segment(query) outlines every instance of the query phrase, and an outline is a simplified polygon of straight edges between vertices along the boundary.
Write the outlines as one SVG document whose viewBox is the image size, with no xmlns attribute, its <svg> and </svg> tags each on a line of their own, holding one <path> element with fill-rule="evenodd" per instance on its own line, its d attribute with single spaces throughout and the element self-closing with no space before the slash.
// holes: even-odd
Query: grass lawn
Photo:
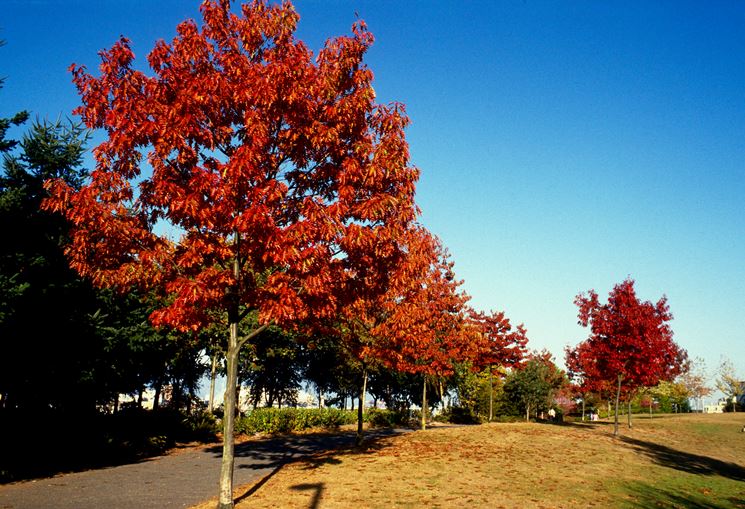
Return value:
<svg viewBox="0 0 745 509">
<path fill-rule="evenodd" d="M 239 509 L 284 507 L 291 508 L 423 508 L 478 507 L 501 508 L 533 507 L 538 508 L 616 507 L 625 508 L 745 508 L 745 433 L 740 432 L 745 422 L 745 414 L 684 415 L 636 416 L 631 431 L 624 425 L 618 438 L 612 437 L 612 424 L 603 422 L 558 425 L 542 424 L 495 424 L 459 427 L 440 427 L 376 441 L 361 450 L 339 450 L 287 465 L 253 485 L 240 487 L 236 492 Z M 213 501 L 199 505 L 200 509 L 213 508 Z"/>
</svg>

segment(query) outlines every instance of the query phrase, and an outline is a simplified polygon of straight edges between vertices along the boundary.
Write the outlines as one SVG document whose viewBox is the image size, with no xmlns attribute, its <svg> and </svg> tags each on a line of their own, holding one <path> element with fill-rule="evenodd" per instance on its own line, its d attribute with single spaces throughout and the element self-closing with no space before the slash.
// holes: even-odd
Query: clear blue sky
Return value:
<svg viewBox="0 0 745 509">
<path fill-rule="evenodd" d="M 301 17 L 298 36 L 316 51 L 327 37 L 348 33 L 357 12 L 377 38 L 366 60 L 376 76 L 375 86 L 380 102 L 403 101 L 413 122 L 408 135 L 413 161 L 423 172 L 417 193 L 424 224 L 445 241 L 475 308 L 505 310 L 514 322 L 526 323 L 533 348 L 549 348 L 561 361 L 564 347 L 586 337 L 586 332 L 576 324 L 575 294 L 594 287 L 602 296 L 627 276 L 635 277 L 641 298 L 655 300 L 666 293 L 673 313 L 676 339 L 693 356 L 703 356 L 712 372 L 722 355 L 730 356 L 744 375 L 742 353 L 745 341 L 745 4 L 741 2 L 462 2 L 314 0 L 295 3 Z M 25 108 L 42 117 L 66 116 L 79 101 L 66 69 L 72 62 L 97 67 L 97 51 L 112 44 L 121 33 L 132 39 L 140 66 L 157 38 L 172 38 L 177 22 L 198 15 L 197 0 L 0 0 L 0 37 L 8 43 L 0 51 L 0 75 L 8 77 L 0 96 L 0 116 Z"/>
</svg>

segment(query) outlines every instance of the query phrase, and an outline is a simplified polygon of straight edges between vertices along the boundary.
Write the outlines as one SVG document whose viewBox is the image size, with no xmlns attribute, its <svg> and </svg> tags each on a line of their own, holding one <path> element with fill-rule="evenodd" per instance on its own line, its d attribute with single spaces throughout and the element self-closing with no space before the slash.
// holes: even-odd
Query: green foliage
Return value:
<svg viewBox="0 0 745 509">
<path fill-rule="evenodd" d="M 408 411 L 404 412 L 386 409 L 377 409 L 373 408 L 364 412 L 363 420 L 373 427 L 391 427 L 408 425 L 410 420 L 410 415 Z"/>
<path fill-rule="evenodd" d="M 312 428 L 320 428 L 333 429 L 342 425 L 355 423 L 357 415 L 355 411 L 348 411 L 332 408 L 311 409 L 307 408 L 258 408 L 251 411 L 244 417 L 238 419 L 235 426 L 236 432 L 249 434 L 260 433 L 287 433 L 295 431 L 301 431 Z"/>
<path fill-rule="evenodd" d="M 504 386 L 504 394 L 506 402 L 520 408 L 524 415 L 534 415 L 542 411 L 547 411 L 552 405 L 554 396 L 557 390 L 568 383 L 566 375 L 555 366 L 549 359 L 542 357 L 533 357 L 520 369 L 512 370 L 506 378 Z"/>
<path fill-rule="evenodd" d="M 342 425 L 355 424 L 358 412 L 350 410 L 343 410 L 332 407 L 325 408 L 258 408 L 248 412 L 245 416 L 238 419 L 236 423 L 236 432 L 249 434 L 260 433 L 267 433 L 271 434 L 297 432 L 314 428 L 333 429 Z M 363 421 L 374 427 L 388 427 L 408 425 L 411 419 L 410 413 L 383 409 L 368 409 L 363 416 Z"/>
<path fill-rule="evenodd" d="M 436 420 L 441 420 L 444 422 L 448 422 L 456 424 L 480 424 L 485 422 L 483 416 L 477 413 L 474 407 L 466 406 L 451 406 L 446 409 L 440 414 L 438 416 Z"/>
<path fill-rule="evenodd" d="M 46 194 L 43 185 L 47 178 L 60 177 L 74 187 L 79 186 L 86 173 L 81 167 L 87 133 L 77 125 L 37 120 L 19 144 L 18 151 L 3 154 L 3 171 L 0 177 L 0 221 L 4 229 L 4 240 L 0 246 L 0 336 L 3 340 L 3 354 L 0 358 L 0 391 L 4 406 L 47 408 L 79 407 L 86 404 L 92 409 L 101 387 L 93 373 L 101 351 L 92 317 L 97 309 L 96 291 L 70 269 L 63 253 L 63 247 L 67 238 L 68 226 L 63 218 L 40 211 L 39 207 Z"/>
<path fill-rule="evenodd" d="M 198 441 L 205 442 L 214 440 L 219 429 L 216 417 L 212 414 L 203 410 L 199 410 L 188 415 L 182 420 L 185 430 L 191 439 Z"/>
<path fill-rule="evenodd" d="M 270 327 L 244 347 L 241 357 L 240 375 L 242 382 L 252 388 L 249 402 L 255 407 L 265 404 L 270 407 L 277 403 L 281 405 L 292 405 L 296 403 L 301 380 L 302 350 L 294 335 L 277 327 Z"/>
</svg>

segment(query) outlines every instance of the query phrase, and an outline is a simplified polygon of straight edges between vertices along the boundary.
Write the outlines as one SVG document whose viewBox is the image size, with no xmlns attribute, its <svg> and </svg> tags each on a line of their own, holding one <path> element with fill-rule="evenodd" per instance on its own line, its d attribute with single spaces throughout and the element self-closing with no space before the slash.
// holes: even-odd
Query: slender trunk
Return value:
<svg viewBox="0 0 745 509">
<path fill-rule="evenodd" d="M 318 393 L 318 408 L 320 409 L 322 408 L 322 404 L 323 396 L 322 392 L 319 388 Z"/>
<path fill-rule="evenodd" d="M 140 386 L 138 393 L 137 404 L 138 408 L 142 409 L 143 407 L 144 391 L 144 387 Z"/>
<path fill-rule="evenodd" d="M 628 407 L 628 414 L 627 412 L 628 418 L 628 428 L 632 429 L 632 422 L 631 403 L 631 396 L 629 396 Z"/>
<path fill-rule="evenodd" d="M 582 420 L 584 423 L 585 419 L 585 398 L 583 394 L 582 401 Z"/>
<path fill-rule="evenodd" d="M 652 419 L 652 400 L 650 397 L 649 404 L 649 418 Z"/>
<path fill-rule="evenodd" d="M 219 488 L 218 509 L 230 509 L 234 508 L 233 501 L 234 442 L 234 432 L 236 401 L 237 375 L 237 368 L 239 348 L 238 343 L 238 324 L 235 322 L 230 324 L 230 333 L 229 344 L 226 354 L 227 369 L 226 386 L 224 400 L 223 431 L 223 449 Z"/>
<path fill-rule="evenodd" d="M 161 393 L 162 391 L 162 382 L 158 381 L 155 386 L 155 393 L 153 403 L 153 410 L 155 411 L 159 410 Z"/>
<path fill-rule="evenodd" d="M 617 389 L 615 401 L 615 408 L 614 431 L 614 435 L 618 435 L 618 430 L 619 418 L 618 420 L 619 412 L 619 406 L 621 386 L 622 379 L 622 375 L 618 374 L 618 380 Z"/>
<path fill-rule="evenodd" d="M 350 394 L 350 398 L 351 410 L 354 411 L 355 409 L 355 403 L 353 393 L 351 396 Z"/>
<path fill-rule="evenodd" d="M 427 390 L 426 375 L 424 375 L 423 378 L 422 406 L 421 417 L 421 429 L 424 430 L 426 429 L 427 405 Z"/>
<path fill-rule="evenodd" d="M 530 419 L 530 403 L 527 403 L 526 406 L 526 422 L 529 423 Z"/>
<path fill-rule="evenodd" d="M 440 399 L 440 405 L 441 403 L 443 409 L 446 409 L 445 400 L 444 385 L 442 379 L 439 379 L 438 382 L 439 393 Z"/>
<path fill-rule="evenodd" d="M 208 412 L 213 414 L 214 408 L 216 378 L 217 356 L 217 352 L 213 352 L 211 363 L 210 384 L 208 407 Z"/>
<path fill-rule="evenodd" d="M 491 422 L 493 418 L 493 378 L 492 369 L 489 365 L 489 413 L 488 422 Z"/>
<path fill-rule="evenodd" d="M 120 402 L 119 399 L 119 393 L 117 393 L 114 400 L 114 408 L 113 413 L 116 414 L 118 413 L 119 409 Z"/>
<path fill-rule="evenodd" d="M 241 381 L 236 373 L 235 400 L 235 414 L 237 417 L 240 413 L 241 401 L 240 395 L 241 389 Z M 236 370 L 237 372 L 238 356 L 238 351 L 236 351 Z"/>
<path fill-rule="evenodd" d="M 363 381 L 359 397 L 358 405 L 357 424 L 356 445 L 361 445 L 363 440 L 364 433 L 363 426 L 363 422 L 364 402 L 366 390 L 367 380 L 367 372 L 365 368 L 363 368 Z"/>
<path fill-rule="evenodd" d="M 611 415 L 611 405 L 610 398 L 607 403 L 607 418 L 609 419 Z"/>
</svg>

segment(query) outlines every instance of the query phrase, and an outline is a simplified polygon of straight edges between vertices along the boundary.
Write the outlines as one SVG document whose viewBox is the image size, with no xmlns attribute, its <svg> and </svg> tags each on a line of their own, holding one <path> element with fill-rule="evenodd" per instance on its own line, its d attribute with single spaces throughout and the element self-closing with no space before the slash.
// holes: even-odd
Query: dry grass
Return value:
<svg viewBox="0 0 745 509">
<path fill-rule="evenodd" d="M 683 415 L 636 419 L 634 429 L 621 428 L 622 436 L 614 439 L 611 426 L 605 423 L 554 426 L 546 424 L 497 424 L 463 427 L 445 427 L 378 440 L 361 450 L 351 449 L 330 452 L 288 465 L 258 483 L 235 490 L 239 509 L 284 507 L 291 508 L 410 508 L 490 507 L 494 508 L 633 507 L 745 508 L 745 433 L 740 433 L 745 415 Z M 212 501 L 197 506 L 202 509 L 215 507 Z"/>
</svg>

